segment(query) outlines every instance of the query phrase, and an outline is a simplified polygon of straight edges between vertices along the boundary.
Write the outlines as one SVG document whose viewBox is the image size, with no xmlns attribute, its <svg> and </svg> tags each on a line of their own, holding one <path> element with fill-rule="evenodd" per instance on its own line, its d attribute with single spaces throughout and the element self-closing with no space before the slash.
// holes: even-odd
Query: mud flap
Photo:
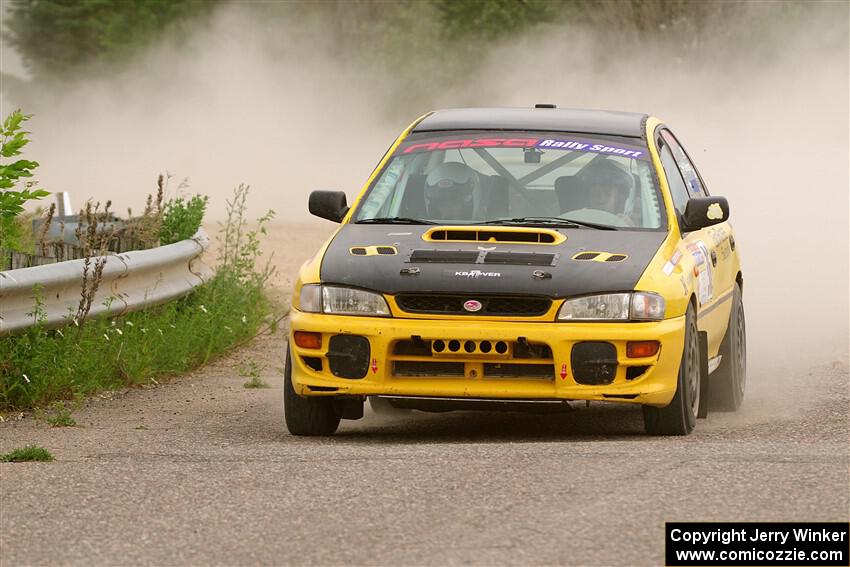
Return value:
<svg viewBox="0 0 850 567">
<path fill-rule="evenodd" d="M 706 418 L 708 414 L 709 378 L 708 361 L 708 337 L 706 331 L 700 331 L 698 334 L 700 369 L 700 400 L 696 418 Z"/>
<path fill-rule="evenodd" d="M 340 398 L 336 400 L 336 407 L 338 415 L 343 419 L 350 420 L 357 420 L 363 418 L 364 414 L 364 399 L 360 397 L 353 397 L 349 398 Z"/>
</svg>

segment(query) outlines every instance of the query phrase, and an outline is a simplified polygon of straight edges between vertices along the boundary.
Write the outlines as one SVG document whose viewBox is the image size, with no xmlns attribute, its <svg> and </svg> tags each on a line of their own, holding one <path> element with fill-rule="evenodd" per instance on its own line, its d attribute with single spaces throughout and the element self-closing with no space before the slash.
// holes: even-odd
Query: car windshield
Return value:
<svg viewBox="0 0 850 567">
<path fill-rule="evenodd" d="M 568 226 L 567 219 L 583 226 L 610 227 L 621 229 L 663 229 L 663 205 L 645 144 L 636 138 L 546 132 L 508 131 L 454 131 L 414 133 L 400 144 L 373 183 L 354 216 L 352 222 L 391 222 L 398 218 L 410 223 L 483 224 L 531 224 L 548 222 Z"/>
</svg>

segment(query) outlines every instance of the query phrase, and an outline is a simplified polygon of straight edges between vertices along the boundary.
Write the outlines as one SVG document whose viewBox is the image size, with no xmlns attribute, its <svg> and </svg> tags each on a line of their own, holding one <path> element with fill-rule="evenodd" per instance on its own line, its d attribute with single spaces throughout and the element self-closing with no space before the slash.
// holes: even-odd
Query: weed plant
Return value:
<svg viewBox="0 0 850 567">
<path fill-rule="evenodd" d="M 38 419 L 44 419 L 53 427 L 77 427 L 77 422 L 72 416 L 70 408 L 66 407 L 64 401 L 58 401 L 53 404 L 50 413 L 40 409 L 36 409 L 35 416 Z"/>
<path fill-rule="evenodd" d="M 252 231 L 247 228 L 246 215 L 247 186 L 239 186 L 228 204 L 227 219 L 220 229 L 216 276 L 185 298 L 113 319 L 100 318 L 86 321 L 69 316 L 74 323 L 61 329 L 49 330 L 38 324 L 19 335 L 0 339 L 0 410 L 17 410 L 43 406 L 55 400 L 80 398 L 99 391 L 155 382 L 157 377 L 179 374 L 203 365 L 234 346 L 250 339 L 267 323 L 272 329 L 279 316 L 265 293 L 265 286 L 273 271 L 269 263 L 259 265 L 260 235 L 265 233 L 265 224 L 273 217 L 271 210 Z M 43 320 L 43 308 L 37 299 L 33 313 L 37 321 Z"/>
<path fill-rule="evenodd" d="M 264 366 L 253 360 L 243 365 L 239 369 L 239 375 L 250 379 L 243 384 L 244 389 L 262 389 L 271 387 L 260 376 Z"/>
<path fill-rule="evenodd" d="M 25 447 L 15 449 L 8 453 L 4 454 L 0 454 L 0 462 L 17 462 L 40 461 L 45 462 L 54 460 L 53 455 L 47 450 L 41 447 L 34 445 L 30 445 Z"/>
<path fill-rule="evenodd" d="M 208 197 L 196 195 L 185 201 L 181 196 L 170 199 L 165 203 L 159 235 L 161 245 L 165 245 L 191 238 L 200 227 L 208 201 Z"/>
</svg>

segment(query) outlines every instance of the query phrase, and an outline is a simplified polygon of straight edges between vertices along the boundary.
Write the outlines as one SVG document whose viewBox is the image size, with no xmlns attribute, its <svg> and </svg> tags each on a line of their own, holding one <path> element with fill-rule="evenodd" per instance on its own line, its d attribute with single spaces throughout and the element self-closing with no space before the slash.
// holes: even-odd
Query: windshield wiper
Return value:
<svg viewBox="0 0 850 567">
<path fill-rule="evenodd" d="M 438 223 L 426 220 L 407 217 L 379 217 L 377 218 L 364 219 L 355 222 L 355 224 L 415 224 L 432 225 Z"/>
<path fill-rule="evenodd" d="M 578 225 L 603 230 L 619 230 L 619 228 L 615 226 L 603 224 L 595 223 L 584 221 L 579 221 L 571 219 L 563 219 Z"/>
<path fill-rule="evenodd" d="M 588 227 L 603 230 L 617 230 L 617 228 L 612 226 L 568 219 L 557 217 L 532 216 L 526 217 L 506 218 L 487 221 L 480 224 L 495 225 L 503 224 L 508 225 L 545 226 L 554 226 L 570 228 Z"/>
</svg>

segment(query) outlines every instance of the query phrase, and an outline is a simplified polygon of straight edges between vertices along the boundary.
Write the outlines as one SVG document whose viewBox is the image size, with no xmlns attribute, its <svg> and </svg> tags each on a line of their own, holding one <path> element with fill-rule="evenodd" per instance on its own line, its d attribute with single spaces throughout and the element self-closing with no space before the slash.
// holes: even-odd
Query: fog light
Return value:
<svg viewBox="0 0 850 567">
<path fill-rule="evenodd" d="M 628 342 L 626 352 L 628 358 L 641 358 L 653 356 L 657 354 L 660 346 L 658 341 L 637 341 L 635 342 Z"/>
<path fill-rule="evenodd" d="M 297 331 L 294 334 L 294 339 L 295 343 L 298 347 L 312 349 L 321 349 L 322 337 L 321 333 Z"/>
</svg>

